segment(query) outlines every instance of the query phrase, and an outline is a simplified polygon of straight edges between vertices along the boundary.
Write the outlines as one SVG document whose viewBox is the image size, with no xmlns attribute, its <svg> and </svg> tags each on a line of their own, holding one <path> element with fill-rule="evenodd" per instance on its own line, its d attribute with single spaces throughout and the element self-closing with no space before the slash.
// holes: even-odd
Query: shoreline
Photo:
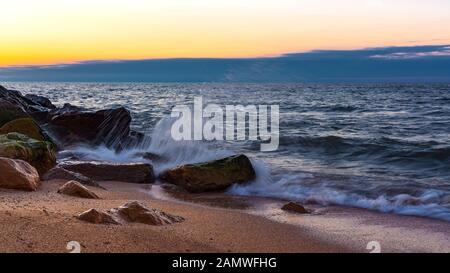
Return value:
<svg viewBox="0 0 450 273">
<path fill-rule="evenodd" d="M 378 213 L 366 210 L 337 207 L 314 207 L 315 212 L 311 215 L 299 215 L 279 210 L 282 201 L 267 198 L 231 196 L 223 194 L 204 194 L 192 195 L 187 199 L 170 196 L 170 192 L 158 185 L 143 185 L 118 182 L 100 182 L 107 190 L 89 187 L 102 198 L 97 200 L 85 199 L 56 194 L 56 189 L 67 181 L 60 180 L 44 181 L 42 185 L 36 192 L 24 192 L 1 189 L 0 220 L 4 228 L 0 233 L 0 252 L 68 252 L 65 245 L 70 241 L 79 241 L 81 245 L 81 252 L 268 252 L 360 252 L 365 253 L 370 252 L 366 248 L 368 241 L 376 240 L 380 241 L 382 252 L 450 252 L 450 223 L 438 220 Z M 91 208 L 105 210 L 122 205 L 131 200 L 137 200 L 153 208 L 184 217 L 185 222 L 164 226 L 150 226 L 142 224 L 130 224 L 118 226 L 86 223 L 77 219 L 73 216 Z"/>
<path fill-rule="evenodd" d="M 288 200 L 268 197 L 231 195 L 222 193 L 198 194 L 186 193 L 181 195 L 177 192 L 173 193 L 159 189 L 159 194 L 153 196 L 170 200 L 176 202 L 206 206 L 220 207 L 225 209 L 238 210 L 251 215 L 260 216 L 279 223 L 293 225 L 301 229 L 310 231 L 315 235 L 328 242 L 332 242 L 351 250 L 351 252 L 371 252 L 365 248 L 370 241 L 378 241 L 382 247 L 380 251 L 389 252 L 450 252 L 450 223 L 444 220 L 426 217 L 383 212 L 362 208 L 333 205 L 326 206 L 320 205 L 309 205 L 305 206 L 313 212 L 305 215 L 287 212 L 280 209 Z"/>
</svg>

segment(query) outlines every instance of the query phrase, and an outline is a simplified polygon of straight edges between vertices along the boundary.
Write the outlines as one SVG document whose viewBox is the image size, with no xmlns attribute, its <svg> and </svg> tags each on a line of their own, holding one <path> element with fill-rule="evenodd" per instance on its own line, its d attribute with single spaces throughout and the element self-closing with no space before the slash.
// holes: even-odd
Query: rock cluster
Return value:
<svg viewBox="0 0 450 273">
<path fill-rule="evenodd" d="M 131 146 L 140 144 L 145 139 L 143 135 L 130 129 L 131 115 L 129 111 L 123 107 L 93 111 L 68 104 L 58 108 L 47 98 L 31 94 L 24 96 L 19 91 L 9 90 L 0 85 L 0 157 L 24 161 L 36 169 L 42 180 L 60 179 L 77 181 L 83 185 L 94 186 L 99 186 L 96 181 L 118 181 L 143 184 L 155 182 L 155 177 L 152 165 L 143 163 L 121 164 L 106 162 L 64 161 L 57 166 L 56 153 L 59 149 L 63 150 L 74 145 L 102 145 L 120 151 Z M 244 155 L 237 155 L 202 163 L 184 165 L 163 171 L 159 178 L 164 181 L 178 186 L 190 192 L 199 192 L 222 191 L 234 184 L 245 183 L 255 179 L 255 171 L 249 158 Z M 150 153 L 142 152 L 141 157 L 154 163 L 161 162 L 170 162 L 170 158 Z M 8 173 L 17 172 L 25 168 L 13 168 L 11 163 L 11 169 Z"/>
</svg>

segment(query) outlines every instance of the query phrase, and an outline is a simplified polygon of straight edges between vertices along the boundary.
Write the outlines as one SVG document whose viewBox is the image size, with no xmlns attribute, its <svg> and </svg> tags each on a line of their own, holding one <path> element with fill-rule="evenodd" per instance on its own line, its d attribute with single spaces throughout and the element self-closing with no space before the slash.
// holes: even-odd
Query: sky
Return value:
<svg viewBox="0 0 450 273">
<path fill-rule="evenodd" d="M 350 50 L 374 47 L 429 45 L 450 45 L 450 1 L 446 0 L 266 0 L 103 0 L 0 0 L 2 13 L 0 23 L 0 67 L 10 66 L 63 64 L 94 60 L 133 60 L 163 58 L 248 58 L 280 56 L 287 53 L 304 52 L 317 49 Z"/>
</svg>

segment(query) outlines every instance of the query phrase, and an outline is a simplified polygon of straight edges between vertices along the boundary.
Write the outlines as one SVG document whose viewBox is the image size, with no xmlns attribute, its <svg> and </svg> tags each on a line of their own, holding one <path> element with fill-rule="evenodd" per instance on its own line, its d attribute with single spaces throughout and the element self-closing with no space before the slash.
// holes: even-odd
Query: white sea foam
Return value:
<svg viewBox="0 0 450 273">
<path fill-rule="evenodd" d="M 271 173 L 271 167 L 262 161 L 253 159 L 252 163 L 255 169 L 257 176 L 256 180 L 247 184 L 234 186 L 229 190 L 229 194 L 242 195 L 261 196 L 279 198 L 307 203 L 316 203 L 326 205 L 338 205 L 356 207 L 397 214 L 423 216 L 450 221 L 450 210 L 445 192 L 437 190 L 426 190 L 416 197 L 410 194 L 400 194 L 393 196 L 389 196 L 380 192 L 379 197 L 371 198 L 345 190 L 337 190 L 332 183 L 327 181 L 318 181 L 314 185 L 302 183 L 305 179 L 311 178 L 312 174 L 298 171 L 294 173 L 287 173 L 274 179 Z M 75 155 L 85 160 L 90 160 L 118 162 L 150 162 L 143 158 L 141 154 L 147 152 L 159 155 L 162 161 L 149 161 L 153 164 L 157 175 L 162 171 L 179 165 L 193 163 L 204 162 L 229 156 L 235 154 L 231 151 L 221 148 L 213 143 L 201 141 L 174 141 L 171 136 L 171 128 L 174 118 L 164 117 L 156 125 L 151 136 L 146 139 L 140 146 L 118 152 L 109 149 L 103 146 L 95 147 L 80 146 L 69 150 L 63 151 L 60 155 Z"/>
<path fill-rule="evenodd" d="M 324 205 L 337 205 L 355 207 L 369 209 L 387 213 L 393 213 L 405 215 L 422 216 L 450 221 L 450 208 L 444 204 L 446 196 L 445 192 L 436 190 L 427 190 L 417 197 L 409 194 L 400 194 L 393 196 L 389 196 L 382 194 L 375 198 L 369 198 L 355 193 L 340 191 L 332 188 L 332 185 L 328 185 L 318 182 L 316 186 L 303 186 L 301 181 L 311 174 L 303 174 L 299 173 L 292 175 L 286 175 L 276 181 L 270 179 L 268 175 L 269 172 L 267 168 L 261 169 L 261 163 L 257 162 L 255 167 L 259 177 L 252 183 L 244 185 L 234 185 L 228 192 L 232 194 L 248 196 L 258 196 L 271 197 L 292 200 L 305 203 L 312 203 Z"/>
</svg>

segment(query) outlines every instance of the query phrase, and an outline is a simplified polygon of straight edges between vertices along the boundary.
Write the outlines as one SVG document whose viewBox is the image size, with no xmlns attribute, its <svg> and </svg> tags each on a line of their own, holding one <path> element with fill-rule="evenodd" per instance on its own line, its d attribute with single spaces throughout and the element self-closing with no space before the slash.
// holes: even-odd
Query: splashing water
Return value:
<svg viewBox="0 0 450 273">
<path fill-rule="evenodd" d="M 200 162 L 221 158 L 237 153 L 244 153 L 251 157 L 258 178 L 251 183 L 232 187 L 228 193 L 234 194 L 267 196 L 327 205 L 332 204 L 359 207 L 394 213 L 432 217 L 450 221 L 450 105 L 450 85 L 406 85 L 384 84 L 349 85 L 251 84 L 122 84 L 97 83 L 93 84 L 57 83 L 14 83 L 6 87 L 49 97 L 57 106 L 69 101 L 76 105 L 92 109 L 126 106 L 133 115 L 132 128 L 148 135 L 141 145 L 117 153 L 104 147 L 76 147 L 61 153 L 60 158 L 68 157 L 72 154 L 84 159 L 120 162 L 152 162 L 157 173 L 180 164 Z M 202 95 L 208 102 L 220 104 L 236 104 L 236 94 L 241 94 L 239 104 L 280 104 L 280 150 L 270 153 L 261 153 L 258 145 L 248 142 L 230 142 L 174 141 L 170 134 L 172 120 L 167 116 L 174 105 L 190 105 L 194 96 Z M 141 155 L 146 152 L 160 155 L 162 160 L 148 160 Z"/>
</svg>

